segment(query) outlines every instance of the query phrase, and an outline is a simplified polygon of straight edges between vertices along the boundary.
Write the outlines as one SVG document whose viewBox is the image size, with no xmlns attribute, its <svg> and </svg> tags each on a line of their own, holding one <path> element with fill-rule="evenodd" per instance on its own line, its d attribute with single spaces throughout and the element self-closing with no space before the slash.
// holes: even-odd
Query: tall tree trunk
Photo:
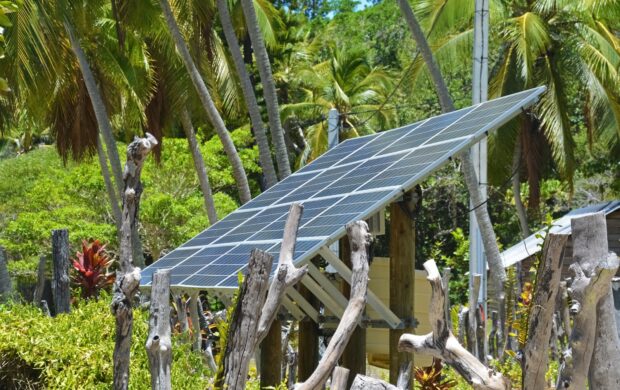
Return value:
<svg viewBox="0 0 620 390">
<path fill-rule="evenodd" d="M 222 143 L 225 152 L 232 167 L 233 173 L 238 189 L 241 202 L 246 204 L 251 198 L 251 194 L 246 174 L 241 160 L 223 120 L 219 113 L 201 76 L 193 60 L 178 26 L 168 0 L 160 0 L 160 4 L 164 14 L 165 19 L 177 49 L 195 87 L 205 111 L 217 133 Z"/>
<path fill-rule="evenodd" d="M 109 118 L 104 102 L 85 54 L 80 45 L 79 41 L 75 35 L 74 30 L 69 21 L 65 20 L 64 25 L 70 40 L 72 49 L 78 60 L 79 65 L 95 114 L 100 133 L 105 141 L 108 155 L 118 190 L 122 197 L 123 180 L 121 166 L 117 148 Z M 137 265 L 144 266 L 144 261 L 142 247 L 138 232 L 138 223 L 133 226 L 132 236 L 133 234 L 133 255 Z"/>
<path fill-rule="evenodd" d="M 69 235 L 67 229 L 52 230 L 52 259 L 53 269 L 52 288 L 55 311 L 55 315 L 62 313 L 70 313 L 70 302 L 71 296 L 69 272 L 70 267 L 69 250 Z"/>
<path fill-rule="evenodd" d="M 128 145 L 124 182 L 122 220 L 119 261 L 119 268 L 116 273 L 116 278 L 113 288 L 113 294 L 111 306 L 111 310 L 115 318 L 116 326 L 115 345 L 113 357 L 114 372 L 113 379 L 113 389 L 118 390 L 124 390 L 128 388 L 129 380 L 130 353 L 133 322 L 133 300 L 140 283 L 140 268 L 134 267 L 132 244 L 133 237 L 132 233 L 138 211 L 142 190 L 140 179 L 143 164 L 148 154 L 158 141 L 148 132 L 145 138 L 138 138 Z"/>
<path fill-rule="evenodd" d="M 235 34 L 230 14 L 226 0 L 217 0 L 217 5 L 225 37 L 234 61 L 235 67 L 240 79 L 242 91 L 244 96 L 256 140 L 258 145 L 260 161 L 264 176 L 267 189 L 277 183 L 277 178 L 268 141 L 263 124 L 257 100 L 248 74 L 237 38 Z"/>
<path fill-rule="evenodd" d="M 145 345 L 149 362 L 151 377 L 151 390 L 171 390 L 171 384 L 172 342 L 171 336 L 170 315 L 170 269 L 157 270 L 153 275 L 153 281 L 151 291 L 151 302 L 149 312 L 149 333 Z"/>
<path fill-rule="evenodd" d="M 479 187 L 479 183 L 471 157 L 471 152 L 468 150 L 461 155 L 463 172 L 474 210 L 481 234 L 485 253 L 488 260 L 492 282 L 496 287 L 497 294 L 496 299 L 501 304 L 504 298 L 504 291 L 503 284 L 506 279 L 506 275 L 501 258 L 495 235 L 486 204 Z M 402 12 L 411 30 L 413 37 L 430 73 L 438 95 L 443 112 L 453 112 L 455 108 L 443 77 L 421 28 L 407 0 L 397 0 Z"/>
<path fill-rule="evenodd" d="M 512 163 L 512 186 L 517 214 L 519 220 L 521 232 L 523 239 L 527 238 L 530 234 L 527 217 L 527 212 L 523 204 L 520 191 L 521 185 L 520 176 L 521 162 L 522 148 L 520 136 L 517 136 Z"/>
<path fill-rule="evenodd" d="M 289 159 L 284 137 L 284 131 L 281 123 L 275 83 L 274 82 L 268 55 L 262 35 L 259 26 L 253 0 L 241 0 L 241 3 L 258 68 L 263 87 L 264 96 L 269 118 L 270 129 L 275 150 L 278 169 L 280 179 L 283 179 L 291 174 Z"/>
<path fill-rule="evenodd" d="M 119 206 L 118 199 L 116 193 L 110 174 L 107 163 L 107 159 L 101 143 L 103 141 L 99 135 L 97 142 L 97 152 L 100 166 L 106 189 L 111 206 L 113 215 L 118 232 L 120 232 L 121 224 L 121 211 Z"/>
<path fill-rule="evenodd" d="M 64 25 L 70 40 L 72 49 L 78 60 L 79 65 L 94 111 L 100 132 L 106 144 L 107 151 L 119 194 L 122 192 L 123 186 L 122 172 L 120 160 L 108 114 L 104 102 L 85 54 L 80 45 L 79 41 L 75 35 L 74 30 L 69 21 L 65 20 Z"/>
<path fill-rule="evenodd" d="M 198 143 L 191 119 L 190 115 L 186 108 L 181 109 L 181 118 L 182 126 L 186 135 L 193 160 L 195 168 L 203 195 L 205 206 L 210 224 L 212 225 L 216 223 L 218 219 L 216 210 L 205 163 L 201 152 Z"/>
</svg>

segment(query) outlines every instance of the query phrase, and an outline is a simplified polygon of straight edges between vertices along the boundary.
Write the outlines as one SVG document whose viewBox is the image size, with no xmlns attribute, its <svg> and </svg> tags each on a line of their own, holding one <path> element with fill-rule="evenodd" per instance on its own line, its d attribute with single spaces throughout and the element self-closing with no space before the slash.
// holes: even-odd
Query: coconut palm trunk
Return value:
<svg viewBox="0 0 620 390">
<path fill-rule="evenodd" d="M 284 131 L 280 119 L 279 109 L 275 85 L 268 55 L 262 35 L 259 26 L 253 0 L 241 0 L 244 15 L 261 80 L 263 85 L 264 96 L 269 118 L 270 129 L 276 155 L 276 160 L 280 179 L 283 179 L 291 174 L 289 159 L 284 136 Z"/>
<path fill-rule="evenodd" d="M 277 177 L 271 154 L 269 143 L 265 131 L 259 107 L 250 78 L 246 69 L 239 44 L 236 37 L 226 0 L 217 0 L 217 6 L 226 41 L 231 52 L 235 67 L 240 79 L 242 90 L 258 146 L 260 161 L 267 189 L 277 183 Z"/>
<path fill-rule="evenodd" d="M 119 232 L 121 227 L 121 211 L 119 205 L 118 199 L 116 193 L 110 174 L 107 163 L 107 159 L 105 153 L 103 149 L 101 136 L 99 135 L 97 145 L 97 152 L 102 174 L 110 202 L 111 203 L 112 211 L 116 226 Z"/>
<path fill-rule="evenodd" d="M 93 108 L 99 129 L 105 143 L 113 174 L 119 194 L 122 192 L 123 184 L 121 164 L 116 144 L 106 108 L 96 82 L 85 54 L 81 47 L 80 43 L 75 35 L 73 26 L 66 19 L 64 25 L 70 40 L 72 50 L 77 58 L 79 65 Z"/>
<path fill-rule="evenodd" d="M 218 219 L 212 192 L 210 185 L 204 160 L 199 147 L 194 129 L 189 112 L 184 107 L 181 111 L 181 122 L 186 135 L 200 185 L 202 191 L 208 218 L 211 225 L 215 224 Z"/>
<path fill-rule="evenodd" d="M 482 194 L 469 149 L 461 155 L 463 173 L 478 224 L 481 233 L 484 250 L 488 260 L 492 285 L 496 286 L 497 302 L 502 302 L 504 295 L 503 283 L 506 279 L 506 274 L 502 263 L 498 246 L 486 203 Z M 419 50 L 426 64 L 436 89 L 443 112 L 453 112 L 455 108 L 448 89 L 425 36 L 407 0 L 397 0 Z"/>
<path fill-rule="evenodd" d="M 72 49 L 78 60 L 79 65 L 96 118 L 99 130 L 101 135 L 105 141 L 108 155 L 119 194 L 122 198 L 123 184 L 123 179 L 119 156 L 108 114 L 104 102 L 85 54 L 80 45 L 79 41 L 75 35 L 73 27 L 68 20 L 64 20 L 64 26 L 69 37 Z M 136 222 L 132 227 L 132 240 L 133 260 L 136 265 L 140 267 L 144 267 L 144 258 L 141 241 L 138 230 L 138 222 L 136 218 Z M 117 205 L 112 204 L 113 212 L 116 214 Z M 115 201 L 111 199 L 111 203 Z"/>
<path fill-rule="evenodd" d="M 223 120 L 220 115 L 202 78 L 197 68 L 181 33 L 174 16 L 168 0 L 160 0 L 165 19 L 177 49 L 195 87 L 204 109 L 221 141 L 225 152 L 232 167 L 233 175 L 237 185 L 240 199 L 242 203 L 247 203 L 251 198 L 251 194 L 246 174 L 241 160 Z"/>
</svg>

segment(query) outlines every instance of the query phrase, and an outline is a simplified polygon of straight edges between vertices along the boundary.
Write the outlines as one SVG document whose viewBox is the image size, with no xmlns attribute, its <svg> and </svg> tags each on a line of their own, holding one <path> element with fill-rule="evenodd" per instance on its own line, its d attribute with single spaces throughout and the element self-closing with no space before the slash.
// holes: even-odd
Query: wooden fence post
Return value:
<svg viewBox="0 0 620 390">
<path fill-rule="evenodd" d="M 124 390 L 128 388 L 129 380 L 130 353 L 133 322 L 133 300 L 140 283 L 140 268 L 134 267 L 133 256 L 133 232 L 142 192 L 142 185 L 140 179 L 142 168 L 145 160 L 151 150 L 159 142 L 150 134 L 146 132 L 146 138 L 136 138 L 127 147 L 127 157 L 123 177 L 124 183 L 120 246 L 120 259 L 115 282 L 113 286 L 113 294 L 111 308 L 116 324 L 115 347 L 113 356 L 114 374 L 114 390 Z"/>
<path fill-rule="evenodd" d="M 151 390 L 171 390 L 171 374 L 172 348 L 170 318 L 170 269 L 157 270 L 153 275 L 153 279 L 151 291 L 151 300 L 149 313 L 149 333 L 146 342 L 146 349 L 149 361 L 151 380 Z"/>
<path fill-rule="evenodd" d="M 8 263 L 8 258 L 4 249 L 1 245 L 0 248 L 0 302 L 7 299 L 11 295 L 12 287 L 10 276 L 7 265 Z"/>
<path fill-rule="evenodd" d="M 70 265 L 69 254 L 69 237 L 67 229 L 52 230 L 52 252 L 53 270 L 52 289 L 54 301 L 55 315 L 62 313 L 70 313 L 70 286 L 69 269 Z"/>
</svg>

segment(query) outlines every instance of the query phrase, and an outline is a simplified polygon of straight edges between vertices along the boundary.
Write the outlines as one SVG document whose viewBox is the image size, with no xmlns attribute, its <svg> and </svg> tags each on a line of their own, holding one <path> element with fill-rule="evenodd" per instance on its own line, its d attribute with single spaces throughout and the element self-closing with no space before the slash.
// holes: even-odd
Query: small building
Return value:
<svg viewBox="0 0 620 390">
<path fill-rule="evenodd" d="M 571 234 L 571 221 L 573 218 L 587 214 L 602 212 L 606 215 L 609 250 L 614 252 L 620 255 L 620 200 L 616 200 L 597 204 L 573 210 L 568 213 L 564 216 L 554 221 L 549 231 L 553 233 L 562 233 Z M 506 268 L 520 262 L 524 265 L 524 269 L 529 269 L 529 265 L 533 264 L 534 256 L 541 251 L 544 240 L 545 230 L 540 230 L 506 250 L 501 254 L 504 267 Z M 569 236 L 563 256 L 563 269 L 562 278 L 571 277 L 568 268 L 573 261 L 572 252 L 572 238 Z"/>
</svg>

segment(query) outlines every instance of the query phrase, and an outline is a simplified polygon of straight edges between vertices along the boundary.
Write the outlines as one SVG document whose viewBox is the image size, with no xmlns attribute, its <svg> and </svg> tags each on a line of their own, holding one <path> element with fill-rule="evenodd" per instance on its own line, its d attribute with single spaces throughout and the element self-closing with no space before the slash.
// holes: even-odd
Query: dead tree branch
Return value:
<svg viewBox="0 0 620 390">
<path fill-rule="evenodd" d="M 337 328 L 316 369 L 306 381 L 295 386 L 295 390 L 309 390 L 322 388 L 343 352 L 360 320 L 366 303 L 369 265 L 368 264 L 368 248 L 372 239 L 365 221 L 356 221 L 346 226 L 351 248 L 352 275 L 351 280 L 351 297 Z M 443 306 L 441 306 L 442 316 L 443 318 Z"/>
<path fill-rule="evenodd" d="M 412 352 L 429 355 L 442 359 L 451 366 L 469 383 L 477 390 L 505 390 L 511 388 L 510 381 L 499 373 L 491 371 L 474 356 L 463 347 L 453 335 L 444 318 L 444 309 L 445 293 L 442 286 L 441 276 L 434 260 L 429 260 L 423 265 L 428 274 L 427 280 L 431 283 L 432 291 L 429 316 L 432 327 L 432 332 L 425 335 L 404 334 L 399 341 L 399 349 L 403 351 Z"/>
</svg>

